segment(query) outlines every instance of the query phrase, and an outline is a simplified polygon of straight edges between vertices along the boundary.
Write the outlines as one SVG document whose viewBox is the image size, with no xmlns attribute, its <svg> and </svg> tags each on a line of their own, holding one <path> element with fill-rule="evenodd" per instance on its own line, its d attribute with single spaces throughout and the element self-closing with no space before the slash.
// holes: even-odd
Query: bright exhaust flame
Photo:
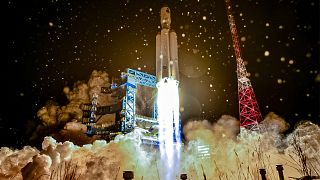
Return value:
<svg viewBox="0 0 320 180">
<path fill-rule="evenodd" d="M 158 112 L 159 131 L 160 153 L 162 166 L 162 170 L 166 175 L 165 179 L 174 179 L 174 172 L 177 172 L 179 165 L 181 144 L 180 127 L 179 99 L 178 81 L 168 78 L 164 78 L 157 84 L 158 90 L 157 104 Z"/>
</svg>

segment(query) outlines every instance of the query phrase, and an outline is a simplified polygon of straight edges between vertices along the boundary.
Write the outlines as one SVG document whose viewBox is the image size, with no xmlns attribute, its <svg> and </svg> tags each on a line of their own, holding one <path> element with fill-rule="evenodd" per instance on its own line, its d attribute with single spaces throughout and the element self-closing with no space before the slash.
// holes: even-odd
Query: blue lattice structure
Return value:
<svg viewBox="0 0 320 180">
<path fill-rule="evenodd" d="M 135 78 L 136 84 L 140 84 L 141 85 L 150 87 L 155 88 L 156 88 L 156 76 L 152 75 L 139 71 L 131 69 L 128 69 L 127 73 L 131 75 Z"/>
<path fill-rule="evenodd" d="M 121 129 L 122 132 L 129 132 L 133 130 L 136 126 L 136 97 L 137 85 L 148 86 L 146 87 L 156 88 L 156 76 L 152 75 L 139 71 L 131 69 L 128 68 L 126 73 L 122 73 L 122 77 L 126 77 L 127 80 L 125 84 L 126 90 L 126 95 L 123 100 L 122 109 L 121 113 L 124 116 L 122 120 Z M 155 119 L 156 115 L 156 108 L 154 108 L 153 115 L 152 119 Z"/>
<path fill-rule="evenodd" d="M 121 130 L 123 132 L 129 132 L 134 129 L 135 125 L 135 121 L 136 107 L 135 102 L 136 104 L 136 86 L 133 85 L 127 82 L 126 85 L 126 95 L 123 101 L 122 108 L 123 108 L 121 112 L 124 117 L 123 121 L 122 119 Z"/>
<path fill-rule="evenodd" d="M 131 69 L 127 69 L 127 72 L 121 73 L 121 81 L 112 83 L 110 88 L 105 87 L 101 89 L 101 93 L 111 94 L 114 98 L 115 97 L 119 98 L 119 103 L 107 106 L 97 106 L 98 95 L 94 94 L 92 98 L 92 103 L 82 104 L 82 108 L 83 114 L 82 119 L 82 123 L 87 126 L 87 135 L 105 135 L 114 136 L 120 133 L 127 133 L 131 132 L 135 129 L 141 131 L 141 142 L 144 144 L 157 145 L 159 144 L 158 137 L 158 132 L 157 125 L 158 127 L 157 114 L 157 110 L 156 101 L 152 102 L 153 104 L 152 115 L 149 117 L 137 114 L 136 106 L 137 100 L 137 89 L 139 85 L 156 89 L 156 76 L 152 75 L 139 71 Z M 112 114 L 116 112 L 116 117 L 115 124 L 111 126 L 104 126 L 97 123 L 101 116 L 108 114 Z M 146 90 L 142 93 L 153 93 Z"/>
</svg>

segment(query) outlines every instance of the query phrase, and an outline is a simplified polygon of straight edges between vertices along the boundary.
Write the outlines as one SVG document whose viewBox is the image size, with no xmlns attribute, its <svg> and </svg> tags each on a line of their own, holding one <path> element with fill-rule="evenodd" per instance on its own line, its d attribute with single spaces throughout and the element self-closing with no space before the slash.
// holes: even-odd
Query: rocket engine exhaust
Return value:
<svg viewBox="0 0 320 180">
<path fill-rule="evenodd" d="M 164 78 L 157 84 L 158 88 L 158 94 L 157 101 L 158 111 L 159 133 L 160 151 L 161 161 L 163 169 L 162 170 L 166 175 L 165 179 L 173 179 L 174 173 L 178 171 L 179 165 L 181 144 L 180 125 L 179 100 L 178 81 L 168 78 Z"/>
</svg>

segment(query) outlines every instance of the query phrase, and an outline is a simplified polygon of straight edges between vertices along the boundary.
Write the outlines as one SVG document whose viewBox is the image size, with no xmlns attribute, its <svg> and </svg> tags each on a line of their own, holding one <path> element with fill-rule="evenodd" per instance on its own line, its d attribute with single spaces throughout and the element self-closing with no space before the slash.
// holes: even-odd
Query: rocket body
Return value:
<svg viewBox="0 0 320 180">
<path fill-rule="evenodd" d="M 171 23 L 170 8 L 165 6 L 161 8 L 160 14 L 161 20 L 161 31 L 157 34 L 156 39 L 156 70 L 157 82 L 164 78 L 170 78 L 179 81 L 178 57 L 177 36 L 175 32 L 170 28 Z"/>
<path fill-rule="evenodd" d="M 158 134 L 160 149 L 161 163 L 161 167 L 160 169 L 161 173 L 166 175 L 161 179 L 168 180 L 175 179 L 176 175 L 175 173 L 179 171 L 180 166 L 181 144 L 181 125 L 179 107 L 179 79 L 178 58 L 177 35 L 170 27 L 171 23 L 170 10 L 166 5 L 160 9 L 161 25 L 161 30 L 156 37 L 156 64 L 157 90 L 157 120 L 159 124 Z"/>
</svg>

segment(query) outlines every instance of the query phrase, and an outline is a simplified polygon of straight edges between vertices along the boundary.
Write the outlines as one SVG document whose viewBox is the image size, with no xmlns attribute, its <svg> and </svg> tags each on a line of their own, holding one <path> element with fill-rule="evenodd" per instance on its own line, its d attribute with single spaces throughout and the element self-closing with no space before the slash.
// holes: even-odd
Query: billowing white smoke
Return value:
<svg viewBox="0 0 320 180">
<path fill-rule="evenodd" d="M 285 137 L 279 133 L 281 128 L 276 126 L 282 126 L 285 121 L 271 112 L 266 118 L 269 122 L 264 133 L 260 134 L 243 131 L 238 135 L 239 122 L 231 116 L 223 116 L 214 124 L 204 121 L 197 121 L 189 122 L 183 129 L 187 141 L 181 156 L 181 168 L 179 173 L 187 173 L 189 179 L 203 179 L 204 175 L 208 179 L 259 179 L 259 167 L 267 170 L 267 179 L 278 179 L 278 175 L 275 167 L 278 163 L 283 165 L 285 178 L 292 177 L 299 177 L 306 175 L 303 171 L 298 152 L 296 147 L 300 147 L 301 151 L 306 159 L 307 169 L 312 175 L 318 175 L 320 167 L 319 147 L 320 133 L 320 127 L 306 120 L 295 128 L 294 132 Z M 133 132 L 126 135 L 120 135 L 109 143 L 103 140 L 98 140 L 93 143 L 78 147 L 71 142 L 57 143 L 52 137 L 46 137 L 43 142 L 41 151 L 27 146 L 20 150 L 14 150 L 4 147 L 0 148 L 0 179 L 6 178 L 17 179 L 39 179 L 57 179 L 65 174 L 81 179 L 122 179 L 122 171 L 127 170 L 133 170 L 136 179 L 157 179 L 162 176 L 158 169 L 160 155 L 158 150 L 151 151 L 141 145 L 139 139 L 139 132 Z M 202 156 L 198 148 L 203 146 L 209 147 L 208 154 L 211 156 Z M 279 123 L 272 123 L 274 121 Z"/>
<path fill-rule="evenodd" d="M 101 87 L 108 86 L 109 81 L 107 73 L 99 71 L 93 71 L 88 83 L 77 82 L 72 90 L 67 87 L 63 89 L 69 102 L 66 106 L 60 106 L 55 102 L 50 102 L 37 112 L 41 122 L 34 134 L 33 138 L 38 138 L 53 127 L 67 123 L 64 128 L 78 131 L 77 133 L 69 134 L 68 138 L 85 139 L 81 142 L 92 143 L 80 146 L 68 141 L 61 143 L 50 137 L 44 138 L 41 150 L 28 146 L 20 150 L 15 150 L 5 147 L 0 148 L 0 179 L 67 179 L 93 179 L 104 180 L 113 179 L 121 180 L 123 170 L 134 170 L 135 179 L 159 179 L 165 175 L 158 169 L 161 164 L 159 150 L 151 150 L 142 146 L 139 140 L 140 132 L 133 132 L 126 135 L 119 135 L 111 142 L 89 138 L 84 135 L 85 128 L 79 122 L 82 115 L 80 107 L 81 103 L 89 103 L 93 93 L 97 93 L 99 97 L 98 104 L 104 106 L 115 103 L 114 99 L 109 95 L 101 93 Z M 191 121 L 184 126 L 183 131 L 186 139 L 181 156 L 181 166 L 177 173 L 188 173 L 188 179 L 204 179 L 204 175 L 208 179 L 259 179 L 259 167 L 267 170 L 267 179 L 278 179 L 275 164 L 282 164 L 284 168 L 284 174 L 286 179 L 291 176 L 298 177 L 305 175 L 314 175 L 319 176 L 320 162 L 319 153 L 320 149 L 320 127 L 308 121 L 301 122 L 290 135 L 286 136 L 281 133 L 287 130 L 289 125 L 280 116 L 270 112 L 262 123 L 264 129 L 261 134 L 243 131 L 239 135 L 239 121 L 235 118 L 224 114 L 216 123 L 212 124 L 206 120 L 196 121 Z M 105 123 L 109 123 L 109 117 L 100 119 Z"/>
<path fill-rule="evenodd" d="M 299 165 L 300 167 L 296 169 L 298 170 L 300 174 L 308 175 L 317 174 L 319 177 L 320 166 L 320 127 L 308 121 L 302 121 L 292 134 L 290 134 L 286 140 L 289 147 L 285 149 L 285 153 L 290 155 L 292 159 L 291 164 Z"/>
<path fill-rule="evenodd" d="M 267 169 L 267 179 L 278 179 L 278 174 L 276 170 L 276 164 L 283 164 L 285 177 L 300 177 L 304 175 L 319 175 L 320 163 L 320 158 L 318 154 L 320 145 L 319 141 L 320 127 L 308 121 L 296 127 L 295 131 L 290 135 L 286 137 L 280 133 L 288 129 L 288 124 L 280 117 L 273 113 L 269 113 L 262 124 L 264 130 L 262 133 L 250 132 L 245 130 L 238 134 L 239 130 L 239 123 L 236 119 L 229 116 L 222 116 L 217 123 L 212 125 L 206 121 L 189 122 L 184 128 L 184 132 L 189 142 L 188 156 L 184 157 L 186 167 L 185 171 L 190 173 L 191 178 L 199 179 L 203 178 L 203 172 L 208 178 L 237 179 L 259 179 L 259 168 Z M 312 173 L 306 174 L 302 168 L 302 164 L 299 160 L 299 156 L 297 153 L 296 143 L 302 150 L 303 154 L 306 158 L 307 164 L 307 169 Z M 209 152 L 210 156 L 206 157 L 195 158 L 201 149 L 204 145 L 210 148 Z M 298 137 L 295 145 L 292 140 L 298 132 L 305 132 L 299 133 L 299 139 Z"/>
<path fill-rule="evenodd" d="M 2 147 L 0 150 L 0 179 L 5 178 L 11 178 L 21 175 L 20 170 L 28 164 L 28 163 L 33 161 L 33 157 L 39 154 L 38 150 L 29 146 L 25 146 L 22 150 L 14 150 L 10 149 L 7 147 Z"/>
<path fill-rule="evenodd" d="M 81 147 L 75 145 L 71 142 L 58 143 L 51 137 L 45 137 L 43 142 L 41 151 L 27 146 L 21 150 L 11 150 L 8 148 L 4 147 L 0 149 L 0 179 L 4 178 L 19 179 L 41 179 L 45 180 L 50 179 L 58 179 L 71 174 L 78 179 L 85 180 L 97 179 L 106 180 L 122 179 L 122 171 L 127 170 L 132 170 L 135 172 L 135 176 L 141 177 L 145 174 L 152 178 L 157 178 L 157 167 L 154 163 L 156 160 L 152 152 L 144 151 L 140 145 L 139 136 L 139 132 L 132 132 L 126 135 L 120 135 L 115 138 L 115 140 L 108 143 L 103 140 L 97 140 L 92 144 L 88 144 Z"/>
<path fill-rule="evenodd" d="M 46 135 L 51 134 L 55 134 L 55 137 L 63 140 L 65 136 L 74 137 L 78 137 L 83 142 L 92 142 L 91 140 L 83 136 L 86 130 L 86 126 L 81 124 L 81 119 L 82 115 L 81 104 L 90 103 L 91 98 L 94 93 L 98 94 L 99 97 L 98 102 L 98 106 L 105 106 L 110 105 L 116 103 L 114 98 L 109 94 L 101 93 L 101 88 L 110 86 L 109 78 L 107 73 L 103 71 L 98 71 L 94 70 L 91 75 L 87 83 L 79 81 L 75 83 L 72 89 L 65 87 L 63 91 L 69 101 L 67 105 L 61 106 L 57 103 L 52 101 L 47 102 L 47 104 L 38 111 L 37 115 L 41 123 L 38 125 L 31 138 L 31 140 L 36 140 Z M 100 122 L 108 125 L 113 123 L 114 115 L 106 115 L 100 118 Z M 66 130 L 59 133 L 57 131 L 61 130 L 61 126 Z M 78 135 L 74 131 L 79 131 Z"/>
</svg>

